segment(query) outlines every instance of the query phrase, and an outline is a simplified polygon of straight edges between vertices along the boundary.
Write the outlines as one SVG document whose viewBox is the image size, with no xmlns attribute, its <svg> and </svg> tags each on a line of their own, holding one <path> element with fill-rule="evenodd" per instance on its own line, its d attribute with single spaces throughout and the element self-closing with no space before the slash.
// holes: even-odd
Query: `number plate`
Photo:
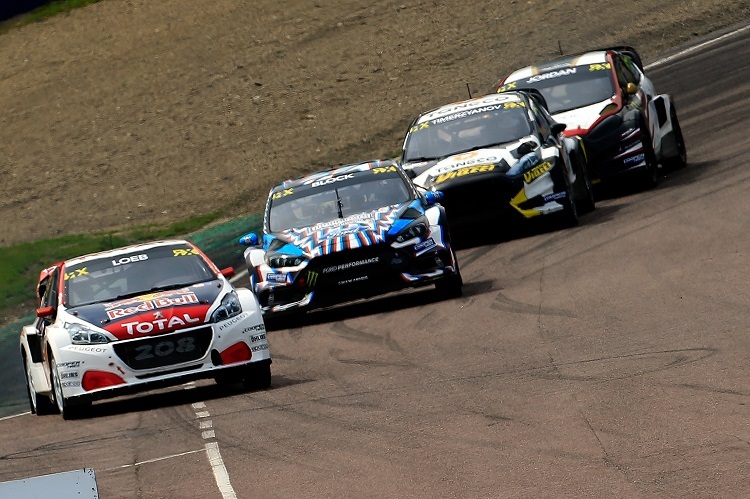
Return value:
<svg viewBox="0 0 750 499">
<path fill-rule="evenodd" d="M 124 342 L 114 345 L 115 352 L 126 365 L 135 370 L 154 369 L 194 361 L 203 357 L 209 348 L 213 334 L 212 329 L 208 327 L 180 333 L 146 338 Z"/>
</svg>

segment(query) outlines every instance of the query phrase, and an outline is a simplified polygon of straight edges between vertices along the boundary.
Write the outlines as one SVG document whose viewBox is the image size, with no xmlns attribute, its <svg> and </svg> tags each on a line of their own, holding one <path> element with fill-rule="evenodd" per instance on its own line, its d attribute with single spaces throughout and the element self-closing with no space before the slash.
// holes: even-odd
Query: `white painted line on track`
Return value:
<svg viewBox="0 0 750 499">
<path fill-rule="evenodd" d="M 205 440 L 215 438 L 215 431 L 213 430 L 202 431 L 202 438 Z"/>
<path fill-rule="evenodd" d="M 199 422 L 199 429 L 209 429 L 213 427 L 213 425 L 212 420 L 205 420 L 207 421 L 203 421 Z"/>
<path fill-rule="evenodd" d="M 30 415 L 31 413 L 32 412 L 28 411 L 23 413 L 2 417 L 0 417 L 0 421 L 3 421 L 15 418 L 26 415 Z"/>
<path fill-rule="evenodd" d="M 205 444 L 205 448 L 213 471 L 216 482 L 223 499 L 236 499 L 237 497 L 235 492 L 231 484 L 228 473 L 220 453 L 217 442 L 210 442 Z"/>
<path fill-rule="evenodd" d="M 101 472 L 105 472 L 123 469 L 126 468 L 133 467 L 165 460 L 183 456 L 205 451 L 205 448 L 203 448 L 184 452 L 167 456 L 160 457 L 142 461 L 130 464 L 127 464 L 116 467 L 100 470 Z"/>
<path fill-rule="evenodd" d="M 207 411 L 199 411 L 195 413 L 197 418 L 203 418 L 211 416 L 209 415 L 211 414 Z"/>
<path fill-rule="evenodd" d="M 708 40 L 707 41 L 680 51 L 672 55 L 656 61 L 645 66 L 644 69 L 648 70 L 662 65 L 705 47 L 716 43 L 727 38 L 734 36 L 750 29 L 750 25 L 748 25 L 725 34 L 716 38 Z"/>
<path fill-rule="evenodd" d="M 195 402 L 197 403 L 193 403 L 192 406 L 195 409 L 204 409 L 206 408 L 206 404 L 203 402 Z"/>
</svg>

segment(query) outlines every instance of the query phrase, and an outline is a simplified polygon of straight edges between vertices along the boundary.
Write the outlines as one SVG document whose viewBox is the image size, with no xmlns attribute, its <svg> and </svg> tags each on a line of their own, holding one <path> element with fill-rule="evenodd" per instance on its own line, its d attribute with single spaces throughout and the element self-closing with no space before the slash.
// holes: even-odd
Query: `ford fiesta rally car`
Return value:
<svg viewBox="0 0 750 499">
<path fill-rule="evenodd" d="M 41 272 L 37 290 L 40 301 L 36 322 L 22 328 L 20 339 L 21 355 L 25 370 L 31 411 L 40 414 L 58 411 L 66 418 L 81 411 L 91 401 L 155 387 L 176 384 L 197 378 L 214 377 L 218 380 L 243 380 L 248 388 L 267 388 L 271 383 L 270 357 L 262 315 L 254 295 L 247 289 L 235 289 L 227 280 L 233 273 L 231 268 L 219 271 L 205 255 L 189 242 L 176 240 L 137 245 L 71 259 L 54 265 Z"/>
<path fill-rule="evenodd" d="M 500 92 L 522 88 L 535 88 L 544 96 L 554 120 L 568 125 L 564 133 L 567 137 L 580 136 L 584 142 L 594 180 L 612 180 L 623 174 L 638 176 L 646 187 L 657 184 L 659 165 L 675 168 L 685 167 L 687 161 L 685 145 L 673 101 L 669 95 L 656 93 L 654 86 L 644 73 L 640 55 L 631 47 L 614 47 L 562 58 L 517 70 L 496 84 L 496 90 Z"/>
<path fill-rule="evenodd" d="M 286 312 L 302 311 L 409 287 L 432 284 L 447 295 L 461 295 L 462 281 L 455 253 L 451 247 L 444 208 L 436 203 L 440 193 L 418 191 L 399 166 L 391 161 L 374 161 L 331 169 L 284 182 L 271 189 L 264 216 L 262 242 L 254 232 L 242 237 L 240 243 L 249 246 L 244 253 L 248 266 L 250 281 L 264 313 L 276 315 Z"/>
<path fill-rule="evenodd" d="M 452 225 L 457 227 L 490 217 L 495 227 L 541 217 L 557 218 L 565 226 L 578 223 L 578 213 L 593 210 L 594 202 L 585 155 L 578 140 L 562 138 L 561 131 L 566 127 L 555 122 L 546 111 L 544 100 L 537 92 L 509 92 L 476 98 L 443 106 L 420 115 L 411 124 L 403 143 L 402 166 L 417 185 L 440 190 L 445 194 L 440 203 L 445 206 Z"/>
</svg>

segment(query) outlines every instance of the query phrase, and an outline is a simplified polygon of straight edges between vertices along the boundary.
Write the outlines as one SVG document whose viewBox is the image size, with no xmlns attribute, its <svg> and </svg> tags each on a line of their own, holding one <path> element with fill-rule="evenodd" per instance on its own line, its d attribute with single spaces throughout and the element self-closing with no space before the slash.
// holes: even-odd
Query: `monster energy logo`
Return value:
<svg viewBox="0 0 750 499">
<path fill-rule="evenodd" d="M 307 287 L 309 288 L 313 288 L 316 284 L 318 276 L 318 272 L 312 271 L 308 271 L 307 276 Z"/>
</svg>

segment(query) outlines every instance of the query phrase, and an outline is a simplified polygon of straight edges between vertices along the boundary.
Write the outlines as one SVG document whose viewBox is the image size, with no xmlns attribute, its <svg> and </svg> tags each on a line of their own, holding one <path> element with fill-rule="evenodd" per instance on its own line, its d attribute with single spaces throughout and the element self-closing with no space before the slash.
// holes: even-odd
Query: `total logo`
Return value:
<svg viewBox="0 0 750 499">
<path fill-rule="evenodd" d="M 136 333 L 147 334 L 154 332 L 165 332 L 180 327 L 184 327 L 190 324 L 200 323 L 201 319 L 192 317 L 188 314 L 182 314 L 182 317 L 174 316 L 168 319 L 158 317 L 151 321 L 136 321 L 122 324 L 128 334 L 133 335 Z"/>
</svg>

